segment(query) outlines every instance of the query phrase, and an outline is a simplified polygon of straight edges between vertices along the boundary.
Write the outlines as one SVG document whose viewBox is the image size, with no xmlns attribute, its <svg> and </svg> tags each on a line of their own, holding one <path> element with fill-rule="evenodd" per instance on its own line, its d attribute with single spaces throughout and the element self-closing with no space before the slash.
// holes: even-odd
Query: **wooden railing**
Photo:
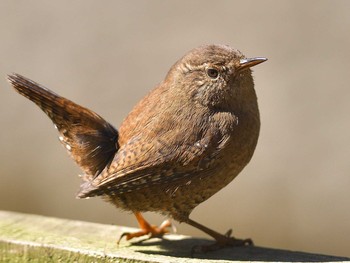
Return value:
<svg viewBox="0 0 350 263">
<path fill-rule="evenodd" d="M 259 246 L 229 248 L 207 253 L 197 253 L 191 256 L 191 250 L 193 246 L 211 242 L 207 240 L 178 235 L 167 235 L 162 239 L 152 239 L 130 243 L 126 241 L 117 246 L 117 237 L 123 232 L 136 230 L 131 228 L 107 225 L 78 221 L 4 211 L 0 211 L 0 262 L 174 262 L 178 263 L 207 262 L 260 261 L 294 261 L 304 262 L 316 261 L 320 262 L 339 261 L 349 261 L 349 258 L 336 257 L 258 247 Z"/>
</svg>

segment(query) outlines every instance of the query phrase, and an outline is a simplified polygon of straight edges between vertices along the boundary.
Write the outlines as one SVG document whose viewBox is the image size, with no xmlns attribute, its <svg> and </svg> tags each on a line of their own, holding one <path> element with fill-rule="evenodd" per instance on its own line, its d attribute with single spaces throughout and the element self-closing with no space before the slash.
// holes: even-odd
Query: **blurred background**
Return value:
<svg viewBox="0 0 350 263">
<path fill-rule="evenodd" d="M 58 141 L 57 134 L 50 120 L 32 103 L 15 93 L 5 79 L 7 73 L 16 72 L 35 80 L 62 95 L 97 112 L 117 127 L 138 100 L 163 79 L 171 65 L 187 51 L 202 44 L 215 43 L 227 44 L 239 49 L 248 57 L 265 56 L 269 61 L 254 68 L 255 83 L 260 105 L 262 124 L 260 139 L 253 160 L 231 184 L 194 210 L 192 218 L 221 232 L 226 232 L 231 226 L 236 237 L 252 237 L 257 245 L 279 248 L 343 256 L 350 256 L 350 102 L 350 51 L 350 1 L 344 1 L 160 1 L 22 1 L 2 0 L 0 4 L 0 128 L 0 209 L 111 224 L 138 226 L 133 215 L 118 210 L 98 198 L 83 200 L 74 199 L 80 183 L 78 176 L 80 172 Z M 186 225 L 175 223 L 179 233 L 197 236 L 206 235 Z M 160 223 L 164 217 L 150 213 L 145 216 L 153 223 Z"/>
</svg>

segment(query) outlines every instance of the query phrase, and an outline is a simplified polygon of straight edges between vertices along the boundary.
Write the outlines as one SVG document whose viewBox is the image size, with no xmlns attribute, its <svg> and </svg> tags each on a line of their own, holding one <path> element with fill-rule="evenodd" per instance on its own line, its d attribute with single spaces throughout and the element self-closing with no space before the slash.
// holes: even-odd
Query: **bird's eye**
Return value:
<svg viewBox="0 0 350 263">
<path fill-rule="evenodd" d="M 212 68 L 208 68 L 207 71 L 206 70 L 208 76 L 213 79 L 217 79 L 217 78 L 219 75 L 219 73 L 217 69 Z"/>
</svg>

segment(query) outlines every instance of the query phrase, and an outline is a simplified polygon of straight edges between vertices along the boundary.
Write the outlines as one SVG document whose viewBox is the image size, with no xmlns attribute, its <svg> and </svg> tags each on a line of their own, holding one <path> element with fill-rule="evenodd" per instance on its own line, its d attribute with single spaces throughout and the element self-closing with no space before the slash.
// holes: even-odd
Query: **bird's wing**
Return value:
<svg viewBox="0 0 350 263">
<path fill-rule="evenodd" d="M 167 141 L 161 141 L 159 138 L 147 143 L 142 137 L 136 137 L 130 140 L 127 144 L 122 146 L 118 152 L 110 168 L 111 171 L 106 170 L 91 182 L 83 183 L 77 197 L 84 198 L 101 195 L 116 195 L 137 190 L 154 185 L 167 185 L 167 187 L 189 183 L 193 179 L 197 177 L 203 178 L 213 173 L 216 165 L 212 165 L 215 161 L 215 156 L 226 143 L 228 138 L 227 136 L 219 136 L 214 133 L 208 132 L 205 136 L 191 145 L 179 143 L 175 145 Z"/>
<path fill-rule="evenodd" d="M 11 74 L 7 78 L 17 92 L 31 100 L 43 110 L 53 122 L 59 133 L 59 139 L 68 151 L 71 156 L 87 175 L 91 179 L 97 176 L 105 167 L 109 165 L 118 149 L 118 131 L 110 124 L 94 112 L 56 94 L 45 87 L 33 81 L 18 74 Z"/>
</svg>

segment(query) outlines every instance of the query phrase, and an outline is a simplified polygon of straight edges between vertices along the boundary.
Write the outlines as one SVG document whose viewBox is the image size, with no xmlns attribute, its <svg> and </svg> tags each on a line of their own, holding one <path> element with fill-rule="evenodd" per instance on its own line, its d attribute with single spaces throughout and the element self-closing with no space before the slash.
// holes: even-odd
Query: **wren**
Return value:
<svg viewBox="0 0 350 263">
<path fill-rule="evenodd" d="M 128 115 L 118 130 L 93 111 L 83 107 L 18 74 L 10 74 L 7 79 L 19 93 L 31 100 L 41 108 L 53 122 L 59 133 L 59 138 L 73 159 L 84 172 L 82 184 L 77 198 L 85 198 L 99 196 L 123 210 L 131 211 L 135 214 L 141 228 L 140 232 L 123 234 L 127 240 L 138 236 L 147 235 L 151 237 L 162 236 L 170 225 L 170 221 L 166 221 L 159 227 L 152 226 L 142 217 L 141 212 L 153 211 L 191 225 L 205 232 L 217 241 L 213 246 L 201 247 L 202 251 L 230 245 L 235 246 L 252 244 L 251 239 L 236 239 L 228 234 L 222 235 L 190 219 L 189 215 L 194 208 L 224 187 L 238 175 L 251 159 L 257 144 L 260 127 L 260 120 L 256 93 L 250 68 L 267 60 L 261 57 L 247 58 L 238 50 L 224 45 L 204 45 L 190 51 L 171 67 L 164 80 L 138 103 Z"/>
</svg>

